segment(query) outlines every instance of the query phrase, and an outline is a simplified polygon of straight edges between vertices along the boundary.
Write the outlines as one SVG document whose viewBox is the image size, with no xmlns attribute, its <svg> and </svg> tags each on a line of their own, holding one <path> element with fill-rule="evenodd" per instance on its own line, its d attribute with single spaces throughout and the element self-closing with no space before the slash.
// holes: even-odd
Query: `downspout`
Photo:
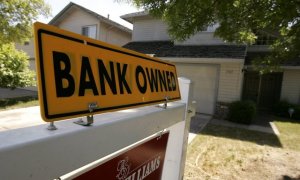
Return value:
<svg viewBox="0 0 300 180">
<path fill-rule="evenodd" d="M 245 84 L 244 79 L 246 78 L 244 78 L 246 71 L 247 73 L 247 68 L 248 68 L 245 64 L 245 59 L 247 55 L 248 47 L 247 43 L 246 45 L 243 62 L 242 69 L 242 74 L 240 86 L 240 99 L 238 100 L 242 100 L 243 94 L 244 88 L 243 90 L 244 86 L 244 82 Z"/>
<path fill-rule="evenodd" d="M 257 96 L 257 100 L 256 104 L 257 102 L 257 107 L 259 107 L 259 105 L 261 97 L 261 90 L 262 78 L 263 74 L 259 73 L 259 82 Z"/>
<path fill-rule="evenodd" d="M 110 30 L 115 26 L 113 26 L 111 25 L 107 30 L 106 34 L 105 41 L 106 42 L 108 43 L 109 31 Z"/>
</svg>

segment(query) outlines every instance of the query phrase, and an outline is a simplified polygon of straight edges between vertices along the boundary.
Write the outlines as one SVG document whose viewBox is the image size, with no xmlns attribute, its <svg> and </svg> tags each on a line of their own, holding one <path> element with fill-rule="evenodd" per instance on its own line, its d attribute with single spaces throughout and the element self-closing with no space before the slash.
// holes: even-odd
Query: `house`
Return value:
<svg viewBox="0 0 300 180">
<path fill-rule="evenodd" d="M 80 34 L 112 44 L 116 45 L 121 46 L 131 41 L 132 35 L 132 30 L 117 23 L 92 11 L 72 2 L 70 2 L 67 6 L 56 15 L 48 24 L 73 32 Z M 34 50 L 34 42 L 32 38 L 31 40 L 22 44 L 17 44 L 15 48 L 25 51 L 29 55 L 30 59 L 30 68 L 35 70 L 35 66 L 34 57 L 35 57 Z"/>
<path fill-rule="evenodd" d="M 72 2 L 70 2 L 67 6 L 54 17 L 48 24 L 73 32 L 80 34 L 112 44 L 119 46 L 121 46 L 131 41 L 132 35 L 132 30 L 117 23 L 92 11 Z M 34 56 L 35 58 L 34 49 L 34 41 L 32 38 L 31 40 L 22 44 L 17 44 L 16 47 L 17 49 L 25 51 L 29 55 L 30 59 L 30 69 L 35 70 L 35 65 Z M 26 88 L 27 89 L 36 90 L 36 87 Z"/>
<path fill-rule="evenodd" d="M 254 101 L 261 107 L 269 108 L 271 105 L 280 100 L 287 100 L 293 103 L 300 103 L 300 61 L 296 60 L 289 64 L 282 66 L 283 72 L 268 74 L 261 76 L 256 72 L 252 70 L 250 63 L 257 55 L 264 54 L 268 52 L 267 40 L 273 40 L 270 38 L 262 38 L 263 40 L 252 46 L 240 45 L 227 43 L 218 37 L 214 37 L 214 32 L 218 25 L 208 27 L 205 31 L 199 32 L 183 42 L 172 41 L 167 31 L 167 24 L 161 20 L 153 17 L 144 11 L 120 16 L 125 20 L 133 24 L 133 28 L 132 41 L 123 47 L 143 53 L 152 55 L 164 60 L 174 62 L 177 68 L 178 76 L 183 76 L 192 80 L 193 84 L 193 97 L 197 102 L 197 112 L 211 115 L 216 114 L 222 116 L 222 113 L 227 107 L 230 102 L 243 99 L 250 99 Z"/>
</svg>

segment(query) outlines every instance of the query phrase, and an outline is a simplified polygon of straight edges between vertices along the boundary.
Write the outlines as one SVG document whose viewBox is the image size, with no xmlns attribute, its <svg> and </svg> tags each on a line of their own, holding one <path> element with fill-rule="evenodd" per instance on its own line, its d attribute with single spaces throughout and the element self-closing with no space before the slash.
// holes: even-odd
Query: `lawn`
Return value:
<svg viewBox="0 0 300 180">
<path fill-rule="evenodd" d="M 0 100 L 0 111 L 5 110 L 21 108 L 33 106 L 38 106 L 39 104 L 39 103 L 36 97 L 19 97 L 19 98 L 1 99 Z"/>
<path fill-rule="evenodd" d="M 282 144 L 283 148 L 295 150 L 300 152 L 300 120 L 294 120 L 278 118 L 275 118 L 274 122 L 280 133 L 279 139 Z"/>
<path fill-rule="evenodd" d="M 281 134 L 279 138 L 276 135 L 247 130 L 208 124 L 202 131 L 192 142 L 188 147 L 185 171 L 185 179 L 199 180 L 206 179 L 220 179 L 224 180 L 241 179 L 294 179 L 300 179 L 300 150 L 299 146 L 300 128 L 300 123 L 292 123 L 284 121 L 277 121 L 275 122 Z M 290 128 L 295 129 L 291 131 Z"/>
</svg>

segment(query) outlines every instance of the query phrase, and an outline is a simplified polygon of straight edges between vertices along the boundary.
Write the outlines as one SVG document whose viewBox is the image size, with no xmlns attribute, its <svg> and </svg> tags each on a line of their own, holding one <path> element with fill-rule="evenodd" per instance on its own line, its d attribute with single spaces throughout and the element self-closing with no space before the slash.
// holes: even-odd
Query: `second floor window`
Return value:
<svg viewBox="0 0 300 180">
<path fill-rule="evenodd" d="M 90 25 L 88 26 L 83 26 L 82 29 L 82 35 L 92 38 L 96 39 L 97 37 L 97 26 L 95 25 Z"/>
<path fill-rule="evenodd" d="M 274 35 L 269 33 L 263 32 L 256 32 L 257 38 L 255 43 L 253 44 L 256 45 L 270 45 L 274 43 L 274 41 L 278 38 Z"/>
</svg>

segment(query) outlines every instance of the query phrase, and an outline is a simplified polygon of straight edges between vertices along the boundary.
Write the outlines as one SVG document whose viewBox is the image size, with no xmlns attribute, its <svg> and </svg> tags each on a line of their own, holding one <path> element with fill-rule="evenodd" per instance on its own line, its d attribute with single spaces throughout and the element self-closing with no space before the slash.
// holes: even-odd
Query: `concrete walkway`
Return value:
<svg viewBox="0 0 300 180">
<path fill-rule="evenodd" d="M 257 131 L 265 133 L 269 133 L 273 134 L 278 135 L 280 134 L 277 128 L 274 123 L 270 122 L 270 126 L 268 127 L 261 126 L 257 125 L 247 125 L 239 124 L 224 120 L 213 119 L 209 122 L 212 124 L 224 126 L 228 127 L 232 127 L 245 129 L 250 130 Z"/>
<path fill-rule="evenodd" d="M 0 112 L 0 131 L 9 130 L 14 129 L 28 127 L 47 123 L 43 121 L 40 115 L 40 110 L 39 106 L 32 106 L 34 107 L 22 108 L 9 110 Z"/>
<path fill-rule="evenodd" d="M 190 144 L 197 134 L 199 134 L 201 131 L 208 123 L 221 126 L 229 127 L 238 128 L 256 131 L 265 133 L 269 133 L 277 135 L 280 135 L 279 131 L 273 122 L 269 122 L 269 126 L 251 125 L 247 125 L 239 124 L 224 120 L 213 119 L 212 116 L 199 114 L 197 114 L 192 118 L 190 126 L 190 131 L 188 140 L 188 144 Z"/>
<path fill-rule="evenodd" d="M 188 144 L 190 144 L 194 138 L 195 138 L 197 134 L 199 134 L 202 129 L 207 125 L 212 118 L 212 116 L 208 115 L 197 114 L 193 117 L 192 117 L 190 125 L 190 131 L 188 140 Z"/>
</svg>

